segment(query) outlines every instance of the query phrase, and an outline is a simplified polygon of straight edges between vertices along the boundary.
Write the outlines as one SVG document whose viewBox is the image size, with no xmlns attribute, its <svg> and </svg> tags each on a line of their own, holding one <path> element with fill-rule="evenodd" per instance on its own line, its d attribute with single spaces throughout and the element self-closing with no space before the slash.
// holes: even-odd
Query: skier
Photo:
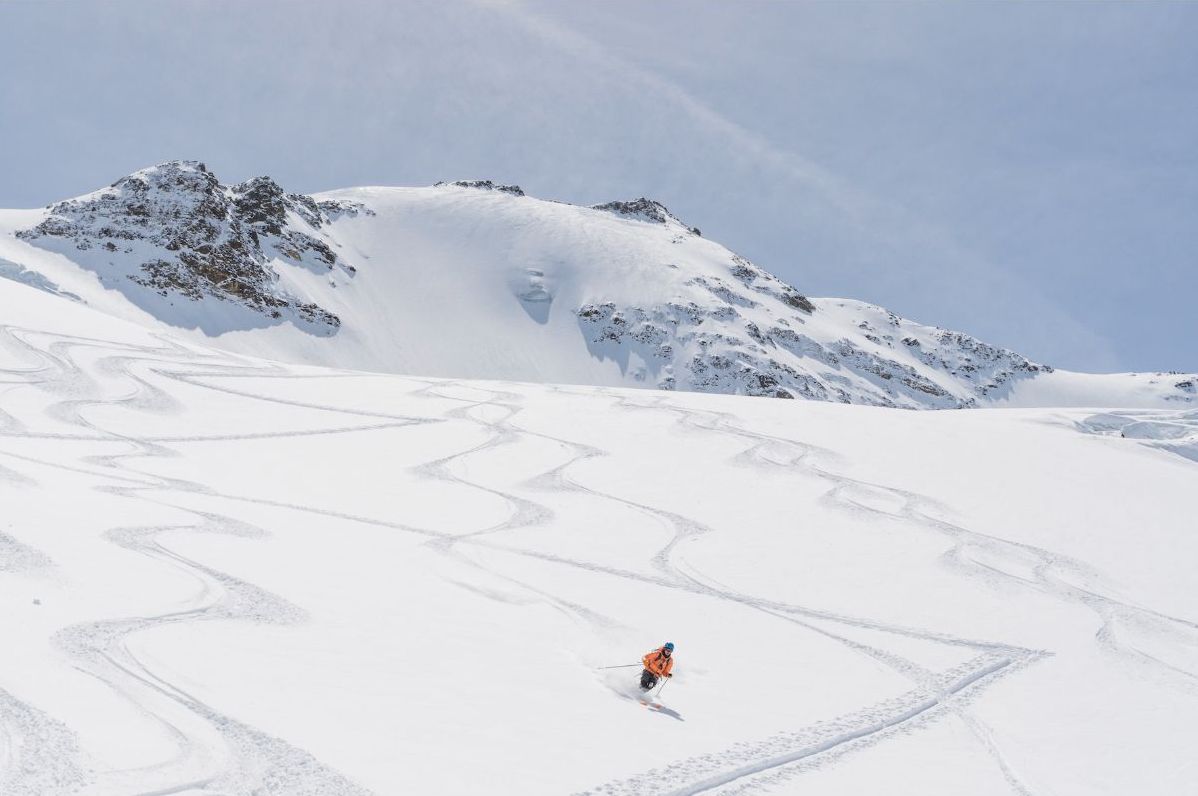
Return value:
<svg viewBox="0 0 1198 796">
<path fill-rule="evenodd" d="M 643 656 L 643 670 L 640 683 L 641 690 L 651 690 L 662 676 L 666 678 L 672 677 L 671 671 L 674 662 L 672 656 L 675 645 L 671 642 L 667 642 L 661 647 L 651 651 Z"/>
</svg>

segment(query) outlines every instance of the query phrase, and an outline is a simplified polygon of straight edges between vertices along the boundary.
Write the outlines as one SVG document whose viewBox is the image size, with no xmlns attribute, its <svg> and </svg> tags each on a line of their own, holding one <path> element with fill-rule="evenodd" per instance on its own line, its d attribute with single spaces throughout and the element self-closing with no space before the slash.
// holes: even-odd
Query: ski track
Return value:
<svg viewBox="0 0 1198 796">
<path fill-rule="evenodd" d="M 87 780 L 83 758 L 76 736 L 67 726 L 0 688 L 0 794 L 37 794 L 41 796 L 63 796 L 77 792 Z"/>
<path fill-rule="evenodd" d="M 1004 758 L 989 728 L 968 711 L 968 702 L 987 686 L 1050 653 L 1001 643 L 970 639 L 767 600 L 729 590 L 673 557 L 680 544 L 713 530 L 691 518 L 581 484 L 568 470 L 578 462 L 610 455 L 603 449 L 525 429 L 514 422 L 524 405 L 521 394 L 445 380 L 406 379 L 425 385 L 406 394 L 462 403 L 436 420 L 283 399 L 209 382 L 207 378 L 362 378 L 370 374 L 301 374 L 267 363 L 226 364 L 235 357 L 202 352 L 164 340 L 159 348 L 139 347 L 0 326 L 3 348 L 37 364 L 1 370 L 3 374 L 62 396 L 46 413 L 85 432 L 77 435 L 31 432 L 11 415 L 0 414 L 0 436 L 122 442 L 128 450 L 85 458 L 103 473 L 49 462 L 39 463 L 124 482 L 98 489 L 180 508 L 153 497 L 153 491 L 175 490 L 317 514 L 423 535 L 440 552 L 513 584 L 597 630 L 620 626 L 616 620 L 478 564 L 459 547 L 471 545 L 737 603 L 832 639 L 895 670 L 915 685 L 907 694 L 843 717 L 670 764 L 635 778 L 603 784 L 587 792 L 619 794 L 732 792 L 786 777 L 948 714 L 958 717 L 979 740 L 1015 794 L 1033 793 Z M 55 639 L 74 661 L 167 727 L 180 753 L 148 771 L 91 773 L 95 782 L 118 787 L 136 780 L 143 794 L 183 792 L 289 794 L 359 794 L 367 791 L 297 748 L 223 714 L 145 669 L 124 644 L 130 634 L 173 622 L 223 620 L 281 623 L 303 621 L 303 610 L 255 586 L 174 553 L 156 540 L 166 530 L 262 537 L 265 531 L 222 515 L 183 508 L 198 519 L 188 526 L 110 529 L 110 542 L 168 565 L 203 585 L 193 606 L 169 613 L 78 624 L 62 629 Z M 473 422 L 489 433 L 480 444 L 415 466 L 417 475 L 500 497 L 511 508 L 507 517 L 481 530 L 459 534 L 246 495 L 225 495 L 200 484 L 140 472 L 124 460 L 174 455 L 168 443 L 255 439 L 364 431 L 451 420 Z M 732 435 L 748 445 L 734 460 L 749 467 L 795 469 L 830 483 L 825 499 L 842 510 L 909 522 L 947 536 L 953 544 L 943 563 L 989 583 L 1035 589 L 1094 609 L 1103 623 L 1098 640 L 1109 648 L 1196 677 L 1120 643 L 1115 628 L 1122 622 L 1152 623 L 1163 632 L 1198 629 L 1194 623 L 1126 603 L 1099 591 L 1102 576 L 1082 562 L 1038 548 L 971 531 L 932 515 L 941 508 L 924 496 L 839 475 L 816 463 L 832 455 L 811 445 L 738 427 L 726 415 L 674 406 L 666 395 L 647 402 L 602 390 L 623 410 L 670 412 L 690 432 Z M 505 531 L 549 524 L 555 513 L 545 504 L 459 476 L 456 461 L 517 444 L 524 437 L 554 441 L 573 454 L 522 484 L 533 491 L 572 491 L 639 511 L 671 531 L 671 539 L 650 556 L 651 575 L 503 544 L 496 537 Z M 235 396 L 368 419 L 374 422 L 286 432 L 134 438 L 95 427 L 83 414 L 89 405 L 120 404 L 156 414 L 179 411 L 175 400 L 150 379 L 165 379 Z M 3 712 L 5 737 L 54 736 L 57 753 L 33 767 L 51 782 L 78 783 L 86 770 L 68 730 L 0 690 L 0 704 L 18 706 Z M 976 657 L 949 672 L 934 673 L 899 655 L 831 631 L 828 625 L 879 631 L 975 650 Z M 39 553 L 0 533 L 0 571 L 45 565 Z M 112 397 L 74 361 L 75 350 L 100 349 L 96 372 L 128 383 L 128 392 Z M 0 784 L 30 773 L 28 763 L 13 767 L 10 741 L 9 763 L 0 774 Z M 879 495 L 900 507 L 893 513 L 866 501 Z M 215 731 L 225 748 L 215 749 L 203 739 Z M 477 399 L 448 394 L 455 390 L 481 394 Z M 1031 561 L 1033 578 L 1018 575 Z M 148 778 L 161 784 L 144 791 Z"/>
<path fill-rule="evenodd" d="M 492 390 L 490 399 L 472 400 L 446 394 L 446 389 L 465 389 L 480 393 L 481 388 L 442 381 L 419 391 L 441 398 L 463 402 L 463 406 L 445 415 L 475 422 L 492 432 L 489 440 L 421 466 L 417 469 L 431 477 L 439 477 L 504 498 L 514 508 L 509 519 L 476 533 L 456 535 L 438 534 L 426 529 L 421 532 L 434 537 L 430 543 L 449 553 L 457 543 L 473 543 L 572 566 L 589 571 L 605 573 L 738 602 L 756 610 L 796 612 L 852 625 L 978 648 L 999 647 L 1029 661 L 1039 657 L 1042 653 L 884 625 L 768 602 L 712 588 L 675 568 L 669 557 L 680 541 L 711 531 L 697 521 L 638 502 L 585 487 L 570 479 L 565 470 L 584 459 L 608 455 L 605 451 L 560 438 L 520 429 L 516 433 L 550 440 L 576 451 L 575 457 L 526 482 L 529 487 L 548 489 L 572 489 L 598 498 L 614 501 L 649 515 L 674 530 L 673 538 L 651 558 L 654 569 L 661 575 L 651 577 L 498 544 L 477 537 L 543 523 L 553 512 L 547 507 L 529 509 L 530 500 L 460 478 L 452 470 L 453 461 L 515 442 L 511 420 L 520 409 L 520 394 Z M 926 683 L 932 675 L 900 657 L 839 636 L 789 616 L 779 615 L 784 620 L 795 622 L 876 659 Z M 560 609 L 594 625 L 610 625 L 613 620 L 504 576 L 500 576 L 541 596 Z M 506 413 L 499 420 L 486 420 L 473 411 L 482 406 L 500 407 Z M 998 763 L 1017 792 L 1026 793 L 1003 760 Z M 1002 658 L 998 668 L 1012 665 L 1010 658 Z"/>
<path fill-rule="evenodd" d="M 939 676 L 934 683 L 856 712 L 789 732 L 779 733 L 761 740 L 741 743 L 720 752 L 698 756 L 673 763 L 632 778 L 607 783 L 582 793 L 592 796 L 630 796 L 644 794 L 668 794 L 672 796 L 687 796 L 735 784 L 751 788 L 744 780 L 751 778 L 759 785 L 761 775 L 777 774 L 776 770 L 820 757 L 819 764 L 827 763 L 828 755 L 841 754 L 878 742 L 889 733 L 910 728 L 910 723 L 930 721 L 936 713 L 947 711 L 953 700 L 961 698 L 1002 672 L 1012 663 L 1006 658 L 983 656 Z"/>
<path fill-rule="evenodd" d="M 36 571 L 50 567 L 52 563 L 51 559 L 43 552 L 26 544 L 4 532 L 0 531 L 0 574 Z"/>
<path fill-rule="evenodd" d="M 1149 660 L 1142 652 L 1117 640 L 1116 628 L 1119 624 L 1155 627 L 1188 643 L 1198 643 L 1198 623 L 1133 604 L 1097 590 L 1115 591 L 1114 587 L 1105 584 L 1103 574 L 1083 561 L 1049 550 L 975 531 L 934 516 L 932 512 L 942 508 L 926 497 L 903 490 L 832 473 L 813 463 L 815 456 L 827 453 L 808 447 L 797 456 L 780 462 L 763 455 L 762 448 L 777 443 L 804 449 L 802 443 L 759 434 L 730 426 L 726 417 L 720 417 L 714 430 L 759 439 L 760 444 L 746 452 L 748 459 L 771 466 L 803 465 L 810 474 L 834 484 L 825 497 L 859 512 L 887 519 L 905 519 L 916 525 L 939 532 L 954 543 L 944 556 L 946 565 L 993 584 L 1035 589 L 1064 601 L 1078 603 L 1092 610 L 1102 623 L 1096 636 L 1107 649 L 1143 661 Z M 859 496 L 870 493 L 881 494 L 899 499 L 902 505 L 897 514 L 891 514 L 860 502 Z M 1030 566 L 1033 577 L 1028 578 L 981 560 L 986 555 L 1010 564 L 1012 571 Z M 1182 672 L 1192 678 L 1198 678 L 1195 673 Z"/>
<path fill-rule="evenodd" d="M 727 781 L 792 763 L 921 717 L 933 707 L 948 705 L 980 739 L 1014 792 L 1027 795 L 1031 793 L 1018 778 L 994 743 L 988 728 L 962 708 L 961 701 L 948 698 L 985 676 L 1034 661 L 1046 653 L 1005 646 L 1010 657 L 980 657 L 977 671 L 967 674 L 961 686 L 949 691 L 937 688 L 934 675 L 902 657 L 846 638 L 776 611 L 781 610 L 831 617 L 791 606 L 770 606 L 752 598 L 712 587 L 675 567 L 671 560 L 672 551 L 683 541 L 711 531 L 703 524 L 684 516 L 583 486 L 566 474 L 569 467 L 583 460 L 608 455 L 606 451 L 536 432 L 520 430 L 524 434 L 550 440 L 575 450 L 575 455 L 566 462 L 527 482 L 528 487 L 550 490 L 571 490 L 619 503 L 651 516 L 674 530 L 672 539 L 653 556 L 652 563 L 663 579 L 647 579 L 631 573 L 574 562 L 559 557 L 508 548 L 504 549 L 596 571 L 653 582 L 657 585 L 685 589 L 736 602 L 772 614 L 842 643 L 854 651 L 879 661 L 920 684 L 924 691 L 939 694 L 935 699 L 920 702 L 917 710 L 903 709 L 895 716 L 885 715 L 878 721 L 876 711 L 862 713 L 871 722 L 880 721 L 878 728 L 851 732 L 833 743 L 802 754 L 788 753 L 781 760 L 749 767 Z M 469 450 L 455 454 L 437 462 L 441 472 L 448 473 L 449 461 L 504 444 L 512 444 L 511 420 L 519 410 L 520 395 L 495 391 L 493 400 L 470 402 L 452 415 L 480 423 L 495 432 L 491 439 Z M 478 417 L 470 411 L 483 404 L 505 408 L 505 414 L 499 421 L 489 421 Z M 685 761 L 665 779 L 671 783 L 694 774 L 694 761 Z M 490 529 L 486 533 L 533 524 L 519 521 L 522 513 L 518 509 L 508 522 Z M 621 786 L 626 793 L 657 792 L 654 788 L 645 789 L 645 781 L 638 780 Z M 981 648 L 1000 646 L 938 637 L 934 640 Z M 524 499 L 477 484 L 472 485 L 515 502 L 528 503 Z M 748 748 L 774 750 L 779 742 L 773 739 L 762 746 L 753 745 Z M 631 408 L 644 408 L 627 398 L 619 398 L 618 404 Z M 929 634 L 900 628 L 903 634 L 927 639 Z M 461 400 L 431 386 L 429 391 L 443 398 Z M 807 738 L 801 733 L 785 737 L 794 744 Z M 860 627 L 864 624 L 854 619 L 835 618 L 847 624 Z M 682 790 L 678 793 L 698 792 L 705 789 Z M 446 550 L 457 539 L 444 542 Z M 875 624 L 878 629 L 895 630 Z M 685 411 L 666 406 L 671 411 Z"/>
<path fill-rule="evenodd" d="M 303 611 L 267 591 L 174 553 L 155 539 L 164 530 L 262 537 L 265 531 L 222 515 L 183 509 L 199 519 L 192 525 L 147 528 L 123 527 L 110 529 L 105 536 L 116 545 L 166 563 L 200 582 L 201 589 L 191 608 L 160 614 L 74 624 L 60 630 L 53 639 L 81 671 L 92 674 L 160 724 L 177 744 L 177 754 L 152 766 L 129 771 L 85 769 L 71 735 L 58 732 L 57 753 L 30 764 L 24 757 L 10 755 L 0 779 L 15 792 L 42 793 L 53 783 L 65 783 L 71 793 L 82 787 L 120 793 L 161 794 L 201 791 L 216 794 L 366 794 L 366 790 L 297 747 L 226 715 L 152 673 L 138 661 L 125 642 L 130 634 L 179 621 L 232 620 L 279 624 L 302 621 Z M 122 471 L 125 458 L 172 455 L 171 450 L 153 440 L 141 440 L 100 429 L 83 416 L 87 406 L 118 403 L 149 412 L 171 412 L 178 408 L 171 396 L 132 371 L 137 362 L 162 361 L 178 366 L 167 357 L 192 354 L 178 345 L 161 350 L 136 348 L 54 335 L 39 372 L 54 373 L 42 386 L 64 397 L 46 409 L 46 415 L 91 432 L 73 437 L 55 434 L 55 438 L 124 442 L 127 452 L 85 457 L 86 462 L 108 470 Z M 129 351 L 101 358 L 96 371 L 131 382 L 131 390 L 117 397 L 104 397 L 101 386 L 85 374 L 72 358 L 74 348 Z M 125 485 L 104 485 L 96 489 L 131 498 L 143 498 L 142 492 L 166 489 L 208 493 L 202 485 L 140 474 Z M 28 737 L 27 727 L 41 716 L 33 707 L 3 711 L 5 737 Z M 296 434 L 332 433 L 411 424 L 410 418 L 392 418 L 390 423 L 303 431 Z M 45 716 L 35 727 L 50 740 L 59 724 Z M 37 352 L 37 347 L 18 330 L 8 328 L 5 336 Z M 216 435 L 199 439 L 240 439 L 260 435 Z M 10 429 L 4 436 L 43 436 Z M 213 733 L 221 739 L 221 749 L 210 746 Z M 170 372 L 154 371 L 155 375 L 170 377 Z M 110 479 L 112 473 L 89 473 Z M 42 780 L 32 779 L 31 766 Z"/>
<path fill-rule="evenodd" d="M 651 409 L 672 412 L 681 424 L 702 431 L 729 434 L 753 444 L 735 458 L 748 466 L 801 467 L 809 474 L 832 483 L 824 498 L 837 507 L 889 519 L 904 519 L 948 536 L 954 544 L 944 558 L 946 564 L 992 583 L 998 580 L 1048 593 L 1061 600 L 1081 603 L 1095 612 L 1102 625 L 1095 638 L 1105 647 L 1139 661 L 1158 665 L 1174 674 L 1194 679 L 1196 674 L 1182 670 L 1118 640 L 1114 631 L 1118 622 L 1153 626 L 1193 644 L 1198 638 L 1193 632 L 1198 625 L 1186 619 L 1166 615 L 1069 582 L 1102 583 L 1102 574 L 1081 561 L 1037 547 L 979 533 L 931 515 L 940 506 L 922 495 L 833 473 L 814 462 L 819 457 L 834 459 L 832 453 L 797 441 L 751 431 L 735 425 L 726 415 L 671 406 L 664 397 L 647 404 L 620 396 L 618 405 L 632 409 Z M 1013 792 L 1026 795 L 1032 793 L 1002 754 L 989 727 L 953 701 L 949 708 L 975 735 L 996 764 Z M 925 685 L 928 675 L 909 661 L 844 639 L 840 640 Z M 984 551 L 1015 564 L 1034 561 L 1034 579 L 1030 580 L 971 558 L 970 552 Z M 871 492 L 900 499 L 901 508 L 895 515 L 859 501 L 859 496 Z M 1050 652 L 1008 648 L 1014 659 L 1000 666 L 1027 666 Z M 810 755 L 801 750 L 766 768 L 774 768 L 827 750 L 819 744 Z M 933 634 L 918 634 L 929 640 L 959 643 Z M 765 454 L 768 449 L 784 452 L 780 461 Z M 693 793 L 703 790 L 685 789 L 670 792 Z M 752 765 L 744 773 L 759 773 Z"/>
</svg>

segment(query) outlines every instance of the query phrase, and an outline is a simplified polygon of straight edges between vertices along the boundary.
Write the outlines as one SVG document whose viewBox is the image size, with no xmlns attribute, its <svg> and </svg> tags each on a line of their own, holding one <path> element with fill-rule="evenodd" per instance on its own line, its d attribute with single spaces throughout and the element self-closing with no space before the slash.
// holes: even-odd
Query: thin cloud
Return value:
<svg viewBox="0 0 1198 796">
<path fill-rule="evenodd" d="M 780 174 L 819 196 L 820 202 L 839 222 L 850 227 L 852 233 L 872 240 L 881 250 L 926 252 L 926 274 L 911 273 L 912 278 L 927 280 L 933 290 L 938 273 L 947 262 L 959 274 L 963 272 L 983 302 L 1001 301 L 1003 295 L 1019 313 L 1052 330 L 1044 334 L 1058 334 L 1089 350 L 1091 358 L 1114 370 L 1119 361 L 1111 342 L 1042 294 L 1033 284 L 1002 269 L 965 247 L 950 233 L 912 213 L 896 202 L 884 200 L 859 188 L 827 168 L 795 152 L 779 148 L 757 132 L 725 116 L 666 77 L 614 53 L 595 40 L 567 26 L 537 13 L 517 0 L 473 0 L 478 5 L 501 12 L 544 43 L 573 58 L 587 60 L 590 69 L 603 72 L 636 90 L 650 94 L 680 110 L 688 119 L 711 134 L 727 140 L 730 148 L 755 160 L 763 170 Z"/>
</svg>

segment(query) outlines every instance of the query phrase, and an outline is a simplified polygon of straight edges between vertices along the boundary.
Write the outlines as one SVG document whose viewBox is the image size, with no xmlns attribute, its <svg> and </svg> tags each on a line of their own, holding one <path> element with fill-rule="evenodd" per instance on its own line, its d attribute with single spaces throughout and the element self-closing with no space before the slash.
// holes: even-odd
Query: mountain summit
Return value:
<svg viewBox="0 0 1198 796">
<path fill-rule="evenodd" d="M 532 198 L 518 187 L 484 180 L 461 181 L 420 188 L 354 188 L 310 196 L 287 192 L 267 176 L 228 186 L 199 161 L 173 161 L 136 172 L 99 191 L 33 211 L 0 211 L 0 274 L 147 325 L 161 327 L 231 350 L 289 361 L 409 374 L 647 387 L 915 408 L 956 408 L 998 402 L 1144 406 L 1194 402 L 1198 379 L 1170 374 L 1092 376 L 1061 372 L 962 333 L 920 325 L 874 305 L 843 299 L 814 299 L 684 224 L 657 201 L 644 198 L 585 207 Z"/>
</svg>

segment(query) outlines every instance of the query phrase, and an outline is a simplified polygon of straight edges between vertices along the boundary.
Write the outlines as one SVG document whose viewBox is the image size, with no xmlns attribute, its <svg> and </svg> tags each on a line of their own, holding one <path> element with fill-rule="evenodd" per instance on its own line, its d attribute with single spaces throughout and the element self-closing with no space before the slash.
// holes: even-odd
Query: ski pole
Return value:
<svg viewBox="0 0 1198 796">
<path fill-rule="evenodd" d="M 629 668 L 643 665 L 638 663 L 639 664 L 633 664 L 612 666 L 596 667 L 601 670 L 619 668 Z"/>
<path fill-rule="evenodd" d="M 663 679 L 662 685 L 658 688 L 656 695 L 655 693 L 655 698 L 659 698 L 665 686 L 671 678 L 667 677 Z"/>
</svg>

